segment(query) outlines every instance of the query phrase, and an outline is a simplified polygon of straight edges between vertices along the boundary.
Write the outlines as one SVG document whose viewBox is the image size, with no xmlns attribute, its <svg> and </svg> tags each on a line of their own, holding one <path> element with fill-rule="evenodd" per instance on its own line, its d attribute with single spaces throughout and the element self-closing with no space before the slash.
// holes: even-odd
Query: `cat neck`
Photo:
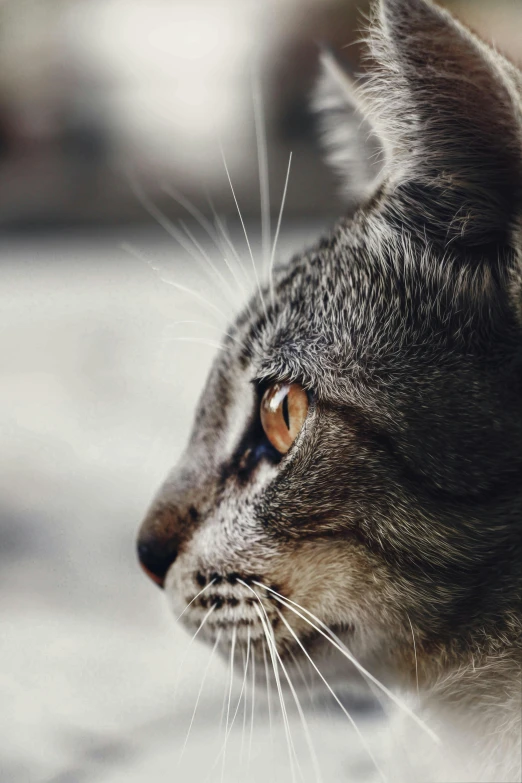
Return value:
<svg viewBox="0 0 522 783">
<path fill-rule="evenodd" d="M 510 647 L 495 655 L 482 655 L 480 662 L 472 655 L 466 664 L 462 664 L 437 680 L 425 693 L 422 705 L 423 716 L 439 734 L 448 769 L 462 769 L 462 780 L 485 781 L 502 779 L 508 781 L 520 780 L 521 770 L 522 693 L 521 652 L 519 648 Z"/>
</svg>

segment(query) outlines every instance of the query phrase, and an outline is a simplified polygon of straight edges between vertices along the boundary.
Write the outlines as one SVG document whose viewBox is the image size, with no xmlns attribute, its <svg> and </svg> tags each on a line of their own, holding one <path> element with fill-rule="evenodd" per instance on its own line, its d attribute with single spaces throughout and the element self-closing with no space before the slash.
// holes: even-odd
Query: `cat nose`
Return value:
<svg viewBox="0 0 522 783">
<path fill-rule="evenodd" d="M 154 507 L 143 523 L 138 535 L 137 548 L 138 559 L 145 573 L 159 586 L 163 587 L 167 572 L 176 559 L 180 542 L 179 535 L 179 516 L 176 508 L 168 506 L 166 507 Z"/>
<path fill-rule="evenodd" d="M 140 536 L 137 543 L 137 553 L 140 564 L 146 574 L 159 586 L 163 588 L 166 575 L 170 567 L 174 562 L 177 556 L 177 550 L 171 541 L 168 543 L 161 539 L 156 539 L 149 535 L 144 537 Z"/>
<path fill-rule="evenodd" d="M 187 508 L 185 503 L 179 504 L 172 501 L 167 503 L 155 503 L 149 511 L 139 531 L 137 543 L 137 552 L 139 561 L 146 574 L 159 586 L 163 587 L 167 573 L 177 557 L 179 550 L 187 536 L 187 532 L 199 517 L 199 513 L 192 505 Z"/>
</svg>

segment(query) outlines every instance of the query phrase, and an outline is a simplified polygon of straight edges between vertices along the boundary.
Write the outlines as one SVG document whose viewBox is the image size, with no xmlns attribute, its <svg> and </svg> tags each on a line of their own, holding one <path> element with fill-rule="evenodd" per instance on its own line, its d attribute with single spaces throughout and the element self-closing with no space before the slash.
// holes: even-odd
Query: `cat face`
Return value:
<svg viewBox="0 0 522 783">
<path fill-rule="evenodd" d="M 319 656 L 329 649 L 323 628 L 332 629 L 364 664 L 409 682 L 415 675 L 412 630 L 416 631 L 419 674 L 426 681 L 475 650 L 480 635 L 483 647 L 513 624 L 519 580 L 522 436 L 520 308 L 520 204 L 522 193 L 522 139 L 520 74 L 442 11 L 422 0 L 383 0 L 370 32 L 374 66 L 364 92 L 358 93 L 331 57 L 325 55 L 318 95 L 334 133 L 334 159 L 344 170 L 354 154 L 349 129 L 363 118 L 381 152 L 382 166 L 359 185 L 360 201 L 352 217 L 341 220 L 331 235 L 275 273 L 228 330 L 198 406 L 193 433 L 185 453 L 158 494 L 140 532 L 139 551 L 143 566 L 164 589 L 173 608 L 193 630 L 205 621 L 200 634 L 224 648 L 248 645 L 259 656 L 266 642 L 284 660 L 302 644 Z"/>
</svg>

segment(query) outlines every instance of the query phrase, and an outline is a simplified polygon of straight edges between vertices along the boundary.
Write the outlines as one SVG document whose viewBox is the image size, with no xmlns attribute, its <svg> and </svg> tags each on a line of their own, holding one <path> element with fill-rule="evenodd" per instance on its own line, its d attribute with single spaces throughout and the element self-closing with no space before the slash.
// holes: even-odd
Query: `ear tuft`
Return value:
<svg viewBox="0 0 522 783">
<path fill-rule="evenodd" d="M 382 165 L 382 149 L 363 103 L 358 84 L 341 65 L 331 52 L 325 49 L 320 54 L 320 73 L 316 83 L 312 101 L 312 108 L 317 112 L 321 133 L 321 139 L 329 162 L 338 175 L 342 183 L 342 191 L 348 202 L 355 205 L 365 201 L 374 191 L 379 184 Z"/>
</svg>

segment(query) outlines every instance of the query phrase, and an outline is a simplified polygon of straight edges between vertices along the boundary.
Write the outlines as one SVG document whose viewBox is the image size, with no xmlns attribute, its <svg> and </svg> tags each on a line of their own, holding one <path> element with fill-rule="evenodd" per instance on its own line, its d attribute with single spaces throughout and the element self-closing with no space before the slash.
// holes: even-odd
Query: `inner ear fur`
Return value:
<svg viewBox="0 0 522 783">
<path fill-rule="evenodd" d="M 312 107 L 317 114 L 321 141 L 326 153 L 327 160 L 338 176 L 342 194 L 349 205 L 356 207 L 368 200 L 373 194 L 381 182 L 384 156 L 382 146 L 374 127 L 359 84 L 340 61 L 330 50 L 321 49 L 319 60 L 319 74 L 312 97 Z"/>
</svg>

